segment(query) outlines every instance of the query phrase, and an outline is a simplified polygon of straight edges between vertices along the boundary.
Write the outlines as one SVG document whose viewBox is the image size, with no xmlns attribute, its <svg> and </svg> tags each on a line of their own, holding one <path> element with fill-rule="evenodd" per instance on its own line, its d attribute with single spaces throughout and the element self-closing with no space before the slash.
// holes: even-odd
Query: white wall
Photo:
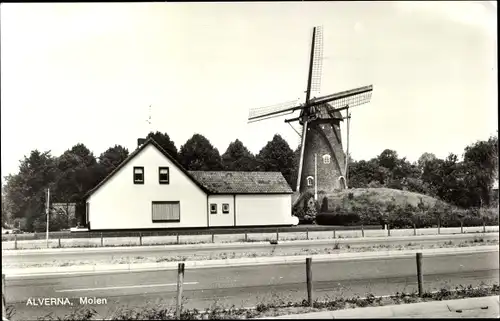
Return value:
<svg viewBox="0 0 500 321">
<path fill-rule="evenodd" d="M 131 160 L 93 194 L 89 197 L 89 219 L 91 229 L 127 229 L 179 227 L 207 227 L 207 195 L 194 182 L 172 163 L 158 150 L 150 144 Z M 152 223 L 152 201 L 180 201 L 180 222 Z M 144 166 L 145 184 L 133 184 L 133 166 Z M 158 170 L 159 166 L 168 166 L 170 173 L 170 184 L 159 185 Z"/>
<path fill-rule="evenodd" d="M 233 195 L 209 195 L 208 209 L 209 213 L 209 227 L 222 226 L 234 226 L 234 199 Z M 217 204 L 217 214 L 211 214 L 209 210 L 210 210 L 210 204 Z M 222 211 L 222 204 L 229 204 L 229 213 L 225 215 Z"/>
<path fill-rule="evenodd" d="M 292 225 L 292 215 L 291 211 L 292 201 L 292 194 L 268 194 L 266 195 L 236 195 L 236 222 L 237 226 L 256 225 Z"/>
</svg>

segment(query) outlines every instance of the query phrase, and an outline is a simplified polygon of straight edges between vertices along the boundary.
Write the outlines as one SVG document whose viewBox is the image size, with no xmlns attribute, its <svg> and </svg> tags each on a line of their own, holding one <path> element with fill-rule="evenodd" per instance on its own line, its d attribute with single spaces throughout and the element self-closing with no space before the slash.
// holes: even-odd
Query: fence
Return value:
<svg viewBox="0 0 500 321">
<path fill-rule="evenodd" d="M 206 231 L 200 231 L 196 234 L 190 234 L 186 231 L 162 233 L 152 232 L 128 232 L 123 235 L 111 232 L 93 232 L 78 234 L 52 234 L 47 244 L 43 238 L 27 239 L 21 235 L 12 235 L 11 240 L 3 242 L 2 247 L 4 249 L 52 248 L 97 247 L 118 246 L 135 246 L 181 244 L 220 243 L 271 241 L 275 245 L 278 241 L 291 240 L 300 240 L 373 237 L 408 236 L 450 234 L 461 234 L 479 232 L 498 232 L 498 226 L 484 226 L 452 228 L 451 227 L 400 229 L 391 229 L 390 225 L 383 229 L 366 226 L 350 228 L 305 228 L 301 229 L 285 228 L 275 228 L 246 230 Z"/>
</svg>

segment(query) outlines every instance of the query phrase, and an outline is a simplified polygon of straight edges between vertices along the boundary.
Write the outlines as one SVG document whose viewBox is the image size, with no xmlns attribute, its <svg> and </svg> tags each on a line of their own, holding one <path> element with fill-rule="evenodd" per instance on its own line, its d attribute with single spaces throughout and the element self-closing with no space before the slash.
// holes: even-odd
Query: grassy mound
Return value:
<svg viewBox="0 0 500 321">
<path fill-rule="evenodd" d="M 360 188 L 340 191 L 331 194 L 319 193 L 317 202 L 311 201 L 312 193 L 306 193 L 300 196 L 293 209 L 294 215 L 298 216 L 303 222 L 314 221 L 320 225 L 383 225 L 388 224 L 392 227 L 397 228 L 425 227 L 440 226 L 446 227 L 475 226 L 486 224 L 498 224 L 498 208 L 468 209 L 460 209 L 435 198 L 425 195 L 412 192 L 387 188 Z"/>
<path fill-rule="evenodd" d="M 344 207 L 348 203 L 352 205 L 357 205 L 361 206 L 367 203 L 380 205 L 382 209 L 387 210 L 387 206 L 391 204 L 394 206 L 403 206 L 410 205 L 416 207 L 422 202 L 425 206 L 432 207 L 439 201 L 437 199 L 429 196 L 412 192 L 387 188 L 360 188 L 356 189 L 350 189 L 337 192 L 339 193 L 329 194 L 322 194 L 317 198 L 321 206 L 322 203 L 325 196 L 328 200 L 328 211 L 334 211 L 337 206 Z"/>
</svg>

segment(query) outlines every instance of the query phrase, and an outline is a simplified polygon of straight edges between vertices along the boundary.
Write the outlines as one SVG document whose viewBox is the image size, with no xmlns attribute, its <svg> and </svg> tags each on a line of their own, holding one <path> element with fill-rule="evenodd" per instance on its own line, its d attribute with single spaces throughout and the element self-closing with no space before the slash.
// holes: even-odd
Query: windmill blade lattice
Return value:
<svg viewBox="0 0 500 321">
<path fill-rule="evenodd" d="M 328 103 L 331 107 L 330 111 L 337 110 L 342 110 L 347 108 L 347 106 L 352 107 L 361 105 L 370 102 L 372 94 L 373 89 L 373 85 L 358 88 L 351 90 L 341 92 L 326 96 L 313 99 L 313 101 L 309 104 L 314 106 L 323 104 Z"/>
<path fill-rule="evenodd" d="M 249 122 L 252 122 L 265 119 L 276 117 L 287 114 L 293 113 L 295 110 L 300 108 L 299 99 L 295 99 L 297 100 L 289 101 L 284 103 L 263 107 L 250 109 L 248 118 Z"/>
<path fill-rule="evenodd" d="M 321 85 L 323 57 L 323 37 L 322 26 L 317 26 L 316 29 L 313 57 L 312 71 L 311 84 L 311 91 L 316 92 L 320 92 Z"/>
</svg>

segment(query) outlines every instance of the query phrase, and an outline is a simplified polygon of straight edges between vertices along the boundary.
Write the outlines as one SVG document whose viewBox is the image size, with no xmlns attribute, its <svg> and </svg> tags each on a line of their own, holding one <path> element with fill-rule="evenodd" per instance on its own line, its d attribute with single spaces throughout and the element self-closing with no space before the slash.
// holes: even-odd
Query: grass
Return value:
<svg viewBox="0 0 500 321">
<path fill-rule="evenodd" d="M 436 203 L 437 199 L 423 194 L 400 190 L 387 188 L 356 188 L 354 189 L 344 190 L 327 196 L 329 201 L 329 208 L 333 208 L 337 205 L 342 205 L 342 201 L 348 194 L 352 194 L 354 198 L 362 195 L 367 196 L 369 201 L 373 203 L 385 204 L 391 203 L 395 205 L 401 205 L 410 204 L 413 206 L 417 206 L 421 199 L 427 206 L 432 206 Z"/>
<path fill-rule="evenodd" d="M 400 292 L 387 296 L 379 296 L 369 293 L 364 297 L 356 296 L 347 298 L 342 295 L 335 297 L 325 296 L 323 300 L 315 300 L 311 308 L 307 300 L 293 302 L 285 297 L 275 295 L 265 302 L 261 302 L 252 308 L 239 308 L 235 306 L 226 307 L 216 302 L 210 307 L 204 310 L 192 309 L 182 309 L 181 320 L 246 319 L 324 311 L 331 311 L 363 307 L 374 307 L 397 304 L 404 304 L 491 296 L 500 294 L 500 287 L 496 284 L 489 285 L 482 283 L 479 287 L 465 286 L 460 285 L 453 288 L 446 286 L 436 291 L 426 291 L 421 297 L 415 292 L 408 293 Z M 99 315 L 94 309 L 88 308 L 77 309 L 66 315 L 61 317 L 51 314 L 40 317 L 36 320 L 44 321 L 55 320 L 96 320 L 100 319 L 117 320 L 175 320 L 175 307 L 158 304 L 154 304 L 135 308 L 121 307 L 105 315 Z M 15 315 L 15 311 L 11 307 L 7 307 L 9 320 Z M 185 297 L 182 302 L 187 302 Z"/>
<path fill-rule="evenodd" d="M 251 252 L 239 252 L 231 251 L 219 253 L 212 253 L 205 255 L 198 254 L 177 256 L 146 257 L 142 256 L 128 257 L 127 256 L 110 258 L 101 260 L 71 260 L 59 261 L 55 260 L 43 263 L 29 264 L 23 263 L 3 264 L 4 268 L 50 267 L 62 266 L 83 265 L 118 264 L 156 263 L 165 262 L 177 262 L 190 261 L 231 259 L 244 258 L 267 257 L 326 254 L 357 252 L 362 252 L 398 250 L 408 250 L 438 248 L 471 247 L 489 245 L 499 245 L 499 239 L 487 240 L 481 237 L 474 237 L 474 239 L 463 241 L 455 241 L 438 242 L 434 244 L 420 244 L 416 242 L 410 242 L 406 244 L 383 244 L 364 246 L 357 246 L 336 242 L 330 246 L 313 248 L 291 249 L 282 248 L 278 253 L 275 249 L 270 249 Z"/>
</svg>

